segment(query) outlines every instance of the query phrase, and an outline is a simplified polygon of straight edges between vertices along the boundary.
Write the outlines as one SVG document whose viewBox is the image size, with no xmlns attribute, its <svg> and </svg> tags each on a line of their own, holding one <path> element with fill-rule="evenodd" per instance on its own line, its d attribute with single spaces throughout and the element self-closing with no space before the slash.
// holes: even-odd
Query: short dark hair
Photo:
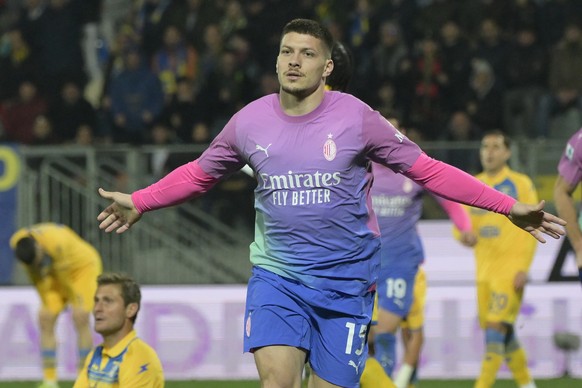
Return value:
<svg viewBox="0 0 582 388">
<path fill-rule="evenodd" d="M 482 137 L 482 139 L 483 139 L 488 136 L 500 136 L 503 138 L 503 142 L 506 148 L 510 150 L 512 141 L 510 137 L 504 132 L 498 129 L 492 129 L 494 130 L 489 130 L 484 133 Z"/>
<path fill-rule="evenodd" d="M 313 20 L 307 19 L 294 19 L 287 23 L 283 29 L 282 33 L 281 38 L 287 34 L 292 32 L 309 35 L 321 40 L 324 44 L 330 56 L 334 42 L 334 40 L 328 29 L 318 22 Z"/>
<path fill-rule="evenodd" d="M 117 273 L 104 273 L 98 276 L 97 281 L 98 287 L 100 286 L 113 284 L 114 285 L 119 285 L 121 290 L 121 295 L 124 301 L 124 306 L 127 306 L 132 303 L 136 303 L 138 306 L 138 310 L 135 315 L 130 319 L 134 324 L 141 305 L 141 294 L 140 287 L 136 281 L 128 275 Z"/>
<path fill-rule="evenodd" d="M 350 50 L 337 40 L 333 46 L 331 56 L 334 66 L 332 73 L 326 78 L 326 83 L 333 90 L 346 91 L 352 76 L 353 70 L 353 61 Z"/>
<path fill-rule="evenodd" d="M 24 237 L 19 240 L 16 244 L 15 249 L 15 255 L 18 260 L 27 265 L 31 265 L 33 263 L 36 256 L 36 242 L 33 237 Z"/>
</svg>

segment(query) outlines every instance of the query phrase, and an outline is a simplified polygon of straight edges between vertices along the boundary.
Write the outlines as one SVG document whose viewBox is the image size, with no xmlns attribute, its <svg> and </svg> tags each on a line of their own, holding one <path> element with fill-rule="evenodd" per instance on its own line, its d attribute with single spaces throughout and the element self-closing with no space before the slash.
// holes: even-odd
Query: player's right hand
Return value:
<svg viewBox="0 0 582 388">
<path fill-rule="evenodd" d="M 126 231 L 142 217 L 133 203 L 130 194 L 118 192 L 109 192 L 99 187 L 99 194 L 104 198 L 112 201 L 113 202 L 98 215 L 97 220 L 100 221 L 99 228 L 108 232 L 116 231 L 118 234 Z"/>
<path fill-rule="evenodd" d="M 461 232 L 459 239 L 462 245 L 466 246 L 467 247 L 474 247 L 477 243 L 478 240 L 476 234 L 472 231 L 467 231 L 465 232 Z"/>
</svg>

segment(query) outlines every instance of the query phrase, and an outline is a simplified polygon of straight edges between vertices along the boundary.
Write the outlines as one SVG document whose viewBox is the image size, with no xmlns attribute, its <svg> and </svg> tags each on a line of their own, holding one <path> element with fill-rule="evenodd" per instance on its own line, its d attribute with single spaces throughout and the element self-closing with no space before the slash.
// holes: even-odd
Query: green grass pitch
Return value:
<svg viewBox="0 0 582 388">
<path fill-rule="evenodd" d="M 261 387 L 257 381 L 167 381 L 165 387 L 168 388 L 256 388 Z M 473 388 L 474 380 L 421 380 L 417 388 Z M 582 388 L 582 380 L 566 378 L 561 379 L 541 380 L 536 380 L 537 388 Z M 35 388 L 38 383 L 28 382 L 0 382 L 0 388 Z M 494 386 L 494 388 L 516 388 L 515 382 L 509 380 L 499 380 Z M 72 388 L 73 383 L 69 382 L 61 382 L 59 388 Z"/>
</svg>

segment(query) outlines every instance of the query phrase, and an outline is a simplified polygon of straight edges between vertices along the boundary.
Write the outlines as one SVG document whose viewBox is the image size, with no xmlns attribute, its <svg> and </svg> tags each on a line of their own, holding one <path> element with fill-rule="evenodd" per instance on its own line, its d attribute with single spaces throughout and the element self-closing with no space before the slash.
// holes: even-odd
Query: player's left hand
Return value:
<svg viewBox="0 0 582 388">
<path fill-rule="evenodd" d="M 97 218 L 100 223 L 99 228 L 108 232 L 116 231 L 118 234 L 126 231 L 135 223 L 140 220 L 141 215 L 133 203 L 130 194 L 118 192 L 110 192 L 100 188 L 98 193 L 104 198 L 112 201 L 112 203 L 99 214 Z"/>
<path fill-rule="evenodd" d="M 545 234 L 553 238 L 558 239 L 565 234 L 564 226 L 566 225 L 566 221 L 550 213 L 543 211 L 545 201 L 541 200 L 537 205 L 528 205 L 517 201 L 513 206 L 508 217 L 515 225 L 528 232 L 540 242 L 545 243 L 546 241 L 542 234 Z"/>
<path fill-rule="evenodd" d="M 515 276 L 514 281 L 514 288 L 516 292 L 518 292 L 522 291 L 526 284 L 528 279 L 527 280 L 527 275 L 528 274 L 523 271 L 519 271 Z"/>
</svg>

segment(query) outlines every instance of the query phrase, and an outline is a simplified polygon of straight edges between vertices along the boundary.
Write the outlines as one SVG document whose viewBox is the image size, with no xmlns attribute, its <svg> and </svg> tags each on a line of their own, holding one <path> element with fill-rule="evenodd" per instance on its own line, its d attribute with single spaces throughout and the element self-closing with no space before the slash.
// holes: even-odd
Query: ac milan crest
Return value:
<svg viewBox="0 0 582 388">
<path fill-rule="evenodd" d="M 330 133 L 329 135 L 328 133 L 328 138 L 324 144 L 323 149 L 323 153 L 326 160 L 330 161 L 334 160 L 335 157 L 337 153 L 337 148 L 336 143 L 335 143 L 332 138 L 334 136 Z"/>
</svg>

